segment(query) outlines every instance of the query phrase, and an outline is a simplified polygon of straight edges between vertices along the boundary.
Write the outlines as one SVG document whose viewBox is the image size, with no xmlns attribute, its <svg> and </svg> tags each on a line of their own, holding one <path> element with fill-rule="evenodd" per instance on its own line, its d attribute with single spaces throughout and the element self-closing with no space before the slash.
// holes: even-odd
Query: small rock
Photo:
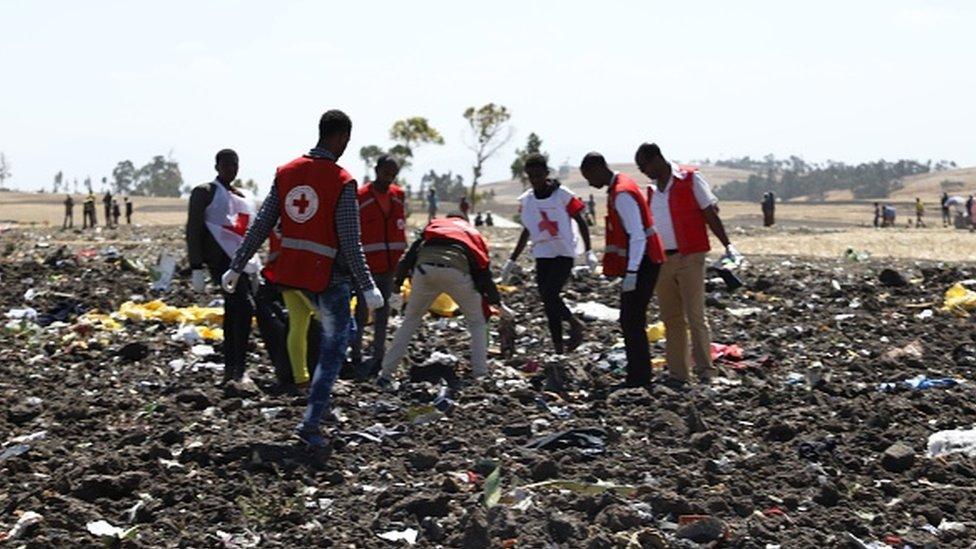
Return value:
<svg viewBox="0 0 976 549">
<path fill-rule="evenodd" d="M 501 428 L 502 433 L 507 436 L 514 437 L 523 437 L 532 435 L 532 427 L 530 423 L 519 423 L 521 424 L 506 425 Z"/>
<path fill-rule="evenodd" d="M 725 536 L 726 526 L 724 522 L 714 517 L 707 517 L 700 520 L 679 526 L 675 533 L 675 537 L 679 539 L 686 539 L 700 544 L 713 542 Z"/>
<path fill-rule="evenodd" d="M 412 468 L 418 471 L 425 471 L 434 467 L 438 461 L 438 457 L 436 453 L 429 451 L 419 451 L 410 453 L 408 460 Z"/>
<path fill-rule="evenodd" d="M 207 395 L 200 391 L 196 390 L 188 390 L 177 394 L 175 401 L 186 404 L 191 404 L 195 410 L 202 410 L 210 406 L 211 406 L 211 401 Z"/>
<path fill-rule="evenodd" d="M 887 287 L 901 287 L 909 285 L 907 279 L 899 272 L 889 268 L 887 268 L 882 270 L 878 277 L 880 282 Z"/>
<path fill-rule="evenodd" d="M 778 442 L 787 442 L 793 439 L 796 435 L 796 429 L 790 424 L 786 422 L 774 422 L 767 430 L 765 435 L 767 440 Z"/>
<path fill-rule="evenodd" d="M 549 534 L 556 543 L 566 543 L 572 539 L 576 532 L 576 528 L 567 518 L 562 515 L 553 515 L 549 517 L 547 527 Z"/>
<path fill-rule="evenodd" d="M 711 448 L 714 443 L 717 439 L 717 435 L 711 431 L 706 431 L 693 434 L 689 440 L 691 446 L 701 451 L 706 451 Z"/>
<path fill-rule="evenodd" d="M 902 443 L 898 442 L 888 447 L 882 455 L 881 464 L 884 469 L 896 473 L 903 472 L 911 468 L 915 460 L 915 452 L 913 448 Z"/>
<path fill-rule="evenodd" d="M 148 346 L 146 344 L 139 342 L 133 342 L 125 345 L 118 350 L 116 354 L 120 357 L 127 361 L 132 362 L 140 361 L 148 356 L 149 352 Z"/>
<path fill-rule="evenodd" d="M 552 459 L 542 459 L 534 464 L 531 469 L 531 475 L 533 480 L 537 481 L 541 481 L 557 477 L 559 474 L 559 467 Z"/>
</svg>

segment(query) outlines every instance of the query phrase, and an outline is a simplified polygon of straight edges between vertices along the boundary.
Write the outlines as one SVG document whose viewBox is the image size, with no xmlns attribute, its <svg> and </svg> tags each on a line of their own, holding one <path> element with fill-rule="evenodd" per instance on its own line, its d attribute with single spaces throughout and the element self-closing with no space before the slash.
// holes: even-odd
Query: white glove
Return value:
<svg viewBox="0 0 976 549">
<path fill-rule="evenodd" d="M 502 267 L 500 275 L 503 282 L 507 282 L 515 265 L 515 262 L 509 258 Z"/>
<path fill-rule="evenodd" d="M 627 293 L 636 290 L 637 284 L 637 272 L 627 272 L 623 280 L 622 285 L 622 292 Z"/>
<path fill-rule="evenodd" d="M 206 285 L 206 273 L 204 269 L 193 269 L 191 275 L 191 286 L 193 290 L 198 293 L 202 293 L 205 289 Z"/>
<path fill-rule="evenodd" d="M 383 307 L 385 303 L 385 299 L 383 297 L 381 292 L 374 286 L 370 291 L 364 292 L 363 297 L 364 301 L 368 309 L 375 310 Z"/>
<path fill-rule="evenodd" d="M 499 309 L 501 318 L 508 320 L 513 319 L 515 314 L 513 310 L 504 304 L 500 304 Z"/>
<path fill-rule="evenodd" d="M 586 264 L 590 271 L 594 273 L 599 263 L 598 257 L 594 251 L 591 250 L 586 253 Z"/>
<path fill-rule="evenodd" d="M 221 285 L 224 291 L 228 293 L 233 293 L 237 285 L 240 275 L 238 272 L 229 269 L 221 276 Z"/>
<path fill-rule="evenodd" d="M 732 263 L 737 265 L 741 261 L 743 257 L 734 246 L 730 243 L 726 248 L 726 256 Z"/>
</svg>

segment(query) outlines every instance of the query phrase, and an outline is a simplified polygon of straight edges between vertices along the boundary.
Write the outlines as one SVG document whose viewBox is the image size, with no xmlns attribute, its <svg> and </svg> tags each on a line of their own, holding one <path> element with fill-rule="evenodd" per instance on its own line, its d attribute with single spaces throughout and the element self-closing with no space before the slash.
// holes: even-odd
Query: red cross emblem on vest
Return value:
<svg viewBox="0 0 976 549">
<path fill-rule="evenodd" d="M 285 213 L 289 218 L 298 223 L 305 223 L 314 216 L 318 209 L 319 203 L 319 198 L 315 190 L 310 185 L 300 185 L 291 189 L 285 197 L 283 204 Z"/>
<path fill-rule="evenodd" d="M 544 232 L 548 232 L 552 237 L 556 237 L 559 233 L 558 222 L 549 219 L 548 214 L 544 211 L 540 211 L 542 218 L 538 225 L 539 230 Z"/>
</svg>

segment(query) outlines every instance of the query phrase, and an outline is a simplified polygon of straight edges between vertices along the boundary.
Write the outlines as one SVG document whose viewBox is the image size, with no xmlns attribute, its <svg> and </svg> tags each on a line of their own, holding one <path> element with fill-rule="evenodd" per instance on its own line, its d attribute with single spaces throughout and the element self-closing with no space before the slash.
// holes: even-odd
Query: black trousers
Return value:
<svg viewBox="0 0 976 549">
<path fill-rule="evenodd" d="M 233 293 L 221 290 L 224 301 L 224 313 L 223 324 L 224 336 L 223 351 L 225 362 L 224 378 L 228 380 L 238 380 L 242 378 L 245 371 L 248 346 L 252 320 L 255 312 L 250 281 L 248 275 L 242 275 Z"/>
<path fill-rule="evenodd" d="M 646 256 L 641 263 L 638 272 L 636 290 L 621 294 L 620 301 L 620 324 L 624 339 L 627 362 L 627 372 L 626 383 L 636 385 L 643 385 L 649 383 L 651 378 L 650 351 L 646 333 L 647 321 L 647 309 L 654 290 L 660 269 L 660 264 L 652 263 Z"/>
<path fill-rule="evenodd" d="M 574 262 L 573 258 L 567 257 L 558 257 L 554 258 L 536 258 L 536 280 L 541 300 L 542 300 L 550 334 L 553 342 L 557 348 L 561 348 L 563 330 L 562 323 L 571 320 L 572 314 L 562 298 L 561 293 L 571 274 Z"/>
</svg>

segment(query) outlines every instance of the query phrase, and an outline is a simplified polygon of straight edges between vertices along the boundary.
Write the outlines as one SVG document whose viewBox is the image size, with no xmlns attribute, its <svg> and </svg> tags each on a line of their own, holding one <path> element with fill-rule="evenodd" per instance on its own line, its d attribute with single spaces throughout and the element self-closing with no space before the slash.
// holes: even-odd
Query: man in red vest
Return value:
<svg viewBox="0 0 976 549">
<path fill-rule="evenodd" d="M 376 179 L 360 187 L 357 193 L 359 208 L 362 243 L 369 269 L 375 283 L 385 300 L 389 299 L 393 285 L 393 279 L 397 265 L 406 248 L 406 220 L 404 191 L 394 183 L 399 171 L 399 164 L 392 156 L 383 155 L 378 158 L 375 168 Z M 363 335 L 368 316 L 365 300 L 358 299 L 355 314 L 357 329 L 352 346 L 352 361 L 364 375 L 374 375 L 379 369 L 383 360 L 389 311 L 388 303 L 374 311 L 372 353 L 370 360 L 361 366 Z"/>
<path fill-rule="evenodd" d="M 625 382 L 616 388 L 647 386 L 651 379 L 650 351 L 646 333 L 647 309 L 664 257 L 660 241 L 654 230 L 654 222 L 643 194 L 634 180 L 625 174 L 612 171 L 602 155 L 592 152 L 585 156 L 581 164 L 581 173 L 591 186 L 597 188 L 608 187 L 608 196 L 605 238 L 606 242 L 603 259 L 603 274 L 608 277 L 622 277 L 620 304 L 620 325 L 624 337 L 627 362 L 627 376 Z"/>
<path fill-rule="evenodd" d="M 320 449 L 327 445 L 320 431 L 320 421 L 330 406 L 331 392 L 345 358 L 349 343 L 351 287 L 356 286 L 370 310 L 383 306 L 384 300 L 369 274 L 361 245 L 356 182 L 350 174 L 336 163 L 345 150 L 350 139 L 352 124 L 346 113 L 330 109 L 319 120 L 319 139 L 317 145 L 306 154 L 278 168 L 272 188 L 222 280 L 224 290 L 232 293 L 248 260 L 252 257 L 280 220 L 281 232 L 280 252 L 275 261 L 274 274 L 275 283 L 285 288 L 302 290 L 316 308 L 322 327 L 319 361 L 312 379 L 306 412 L 296 430 L 299 438 L 313 448 Z"/>
<path fill-rule="evenodd" d="M 407 350 L 407 346 L 430 306 L 441 293 L 449 295 L 458 305 L 466 320 L 471 339 L 471 365 L 473 374 L 477 379 L 487 375 L 487 305 L 499 306 L 503 315 L 510 316 L 512 311 L 501 304 L 500 296 L 491 273 L 487 242 L 462 214 L 452 214 L 445 218 L 432 219 L 425 228 L 420 239 L 416 240 L 398 266 L 393 288 L 399 289 L 407 276 L 411 274 L 411 292 L 402 323 L 395 333 L 393 342 L 383 361 L 378 382 L 381 387 L 392 387 L 392 376 Z"/>
<path fill-rule="evenodd" d="M 635 160 L 641 172 L 655 182 L 648 189 L 650 206 L 667 258 L 659 276 L 656 287 L 661 315 L 667 332 L 666 349 L 668 370 L 672 382 L 682 385 L 690 380 L 691 364 L 688 349 L 687 333 L 690 327 L 692 340 L 691 344 L 695 372 L 701 382 L 707 382 L 718 373 L 711 361 L 709 327 L 705 314 L 704 283 L 705 257 L 710 248 L 708 232 L 709 227 L 725 248 L 728 255 L 737 257 L 738 253 L 730 242 L 718 213 L 717 199 L 695 167 L 680 166 L 665 159 L 658 145 L 644 142 L 637 150 Z"/>
</svg>

